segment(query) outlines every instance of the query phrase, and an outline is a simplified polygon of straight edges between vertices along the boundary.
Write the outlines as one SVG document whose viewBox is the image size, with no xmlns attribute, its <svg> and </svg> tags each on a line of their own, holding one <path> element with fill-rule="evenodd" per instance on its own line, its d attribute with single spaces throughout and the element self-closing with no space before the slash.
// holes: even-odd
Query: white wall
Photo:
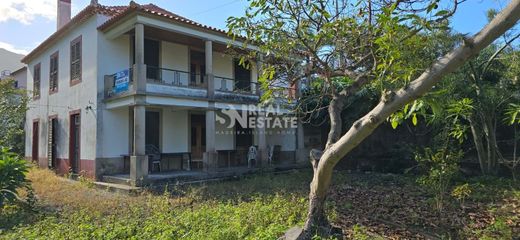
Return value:
<svg viewBox="0 0 520 240">
<path fill-rule="evenodd" d="M 233 68 L 233 59 L 231 56 L 223 54 L 224 53 L 215 52 L 214 50 L 213 55 L 213 74 L 218 77 L 231 78 L 233 78 L 234 73 Z"/>
<path fill-rule="evenodd" d="M 32 156 L 32 121 L 35 119 L 40 119 L 40 137 L 39 158 L 47 157 L 47 129 L 48 117 L 56 114 L 58 117 L 58 126 L 59 130 L 57 136 L 58 145 L 57 154 L 58 158 L 68 158 L 69 128 L 69 113 L 74 110 L 81 110 L 81 159 L 93 160 L 96 156 L 96 111 L 87 111 L 85 107 L 89 106 L 93 109 L 97 109 L 97 95 L 96 91 L 97 85 L 96 76 L 97 68 L 97 53 L 96 49 L 97 41 L 97 24 L 96 17 L 92 17 L 61 38 L 58 42 L 52 45 L 46 50 L 28 63 L 27 84 L 27 88 L 31 93 L 33 89 L 33 74 L 34 66 L 39 63 L 41 64 L 41 96 L 39 100 L 32 101 L 28 104 L 30 108 L 27 112 L 26 137 L 26 156 Z M 70 42 L 81 35 L 82 37 L 82 82 L 76 85 L 70 87 Z M 49 96 L 49 69 L 50 55 L 59 50 L 58 88 L 58 92 Z"/>
<path fill-rule="evenodd" d="M 189 137 L 188 110 L 177 110 L 170 108 L 163 108 L 162 115 L 162 151 L 167 153 L 184 152 L 188 152 L 189 150 L 188 143 L 189 145 Z"/>
<path fill-rule="evenodd" d="M 26 68 L 24 69 L 19 71 L 13 74 L 11 75 L 18 84 L 18 88 L 25 89 L 27 88 L 27 70 Z"/>
<path fill-rule="evenodd" d="M 165 41 L 161 41 L 161 64 L 163 68 L 187 72 L 189 72 L 189 51 L 188 46 L 169 42 Z"/>
<path fill-rule="evenodd" d="M 217 121 L 216 120 L 215 127 L 215 131 L 219 134 L 216 134 L 215 139 L 215 149 L 218 150 L 231 150 L 235 149 L 235 140 L 234 127 L 230 128 L 227 128 L 229 124 L 229 120 L 223 124 Z M 215 114 L 219 114 L 218 112 Z"/>
<path fill-rule="evenodd" d="M 296 150 L 296 133 L 297 129 L 287 128 L 286 129 L 282 128 L 265 128 L 266 136 L 266 145 L 281 145 L 281 151 L 292 151 Z M 254 144 L 258 146 L 258 134 L 254 134 Z"/>
<path fill-rule="evenodd" d="M 119 157 L 123 154 L 128 154 L 130 151 L 129 147 L 130 139 L 130 128 L 129 123 L 130 111 L 128 107 L 116 108 L 118 109 L 106 110 L 103 111 L 103 122 L 101 127 L 106 128 L 99 133 L 100 139 L 98 140 L 98 144 L 103 143 L 101 147 L 97 157 L 108 158 Z"/>
<path fill-rule="evenodd" d="M 98 38 L 98 48 L 99 54 L 97 60 L 98 71 L 97 76 L 97 80 L 99 88 L 97 89 L 99 98 L 97 103 L 99 107 L 97 109 L 97 132 L 100 137 L 97 141 L 97 157 L 101 158 L 120 157 L 121 154 L 129 154 L 129 107 L 123 107 L 115 109 L 107 110 L 103 101 L 104 93 L 104 76 L 113 74 L 131 67 L 130 48 L 130 40 L 131 36 L 127 35 L 123 35 L 110 41 L 104 34 L 99 33 Z"/>
</svg>

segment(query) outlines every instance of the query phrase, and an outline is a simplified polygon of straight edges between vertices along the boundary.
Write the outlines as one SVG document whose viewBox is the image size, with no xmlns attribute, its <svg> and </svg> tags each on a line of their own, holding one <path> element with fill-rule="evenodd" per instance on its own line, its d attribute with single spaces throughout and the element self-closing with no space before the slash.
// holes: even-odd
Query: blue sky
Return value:
<svg viewBox="0 0 520 240">
<path fill-rule="evenodd" d="M 26 53 L 35 47 L 55 31 L 56 27 L 55 14 L 56 10 L 56 0 L 0 0 L 0 48 L 4 48 L 8 50 L 20 53 Z M 226 28 L 226 19 L 230 16 L 238 16 L 243 15 L 245 9 L 248 4 L 247 0 L 137 0 L 136 2 L 143 4 L 151 2 L 173 12 L 201 23 L 220 28 Z M 474 33 L 483 27 L 487 23 L 486 12 L 489 8 L 501 9 L 510 1 L 504 0 L 468 0 L 462 4 L 453 19 L 452 24 L 455 30 L 464 33 Z M 91 0 L 72 0 L 72 11 L 74 15 L 89 4 Z M 110 5 L 127 5 L 130 0 L 99 0 L 99 4 Z"/>
</svg>

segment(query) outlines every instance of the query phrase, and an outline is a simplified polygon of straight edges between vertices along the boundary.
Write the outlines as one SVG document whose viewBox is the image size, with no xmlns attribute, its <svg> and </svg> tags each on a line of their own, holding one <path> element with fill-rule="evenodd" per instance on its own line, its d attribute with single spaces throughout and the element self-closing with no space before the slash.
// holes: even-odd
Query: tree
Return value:
<svg viewBox="0 0 520 240">
<path fill-rule="evenodd" d="M 28 99 L 25 90 L 15 88 L 14 80 L 10 79 L 6 79 L 1 81 L 0 82 L 0 147 L 7 147 L 13 152 L 23 155 L 24 151 L 24 130 L 25 116 L 27 108 L 27 103 Z"/>
<path fill-rule="evenodd" d="M 450 137 L 458 139 L 460 143 L 466 140 L 467 131 L 471 135 L 473 147 L 476 151 L 478 160 L 482 174 L 492 175 L 497 173 L 499 164 L 506 164 L 506 160 L 502 154 L 498 145 L 497 130 L 499 126 L 504 126 L 501 121 L 509 105 L 519 101 L 517 94 L 520 90 L 520 86 L 515 80 L 518 74 L 517 61 L 518 51 L 514 41 L 519 38 L 520 34 L 509 31 L 501 36 L 501 41 L 486 48 L 473 59 L 469 61 L 459 70 L 451 74 L 438 84 L 436 90 L 421 99 L 421 106 L 429 111 L 421 111 L 426 118 L 431 113 L 432 122 L 440 123 L 448 128 Z M 407 113 L 402 113 L 397 116 L 407 116 L 418 108 L 413 108 Z M 492 17 L 497 13 L 491 10 L 488 16 Z"/>
<path fill-rule="evenodd" d="M 520 0 L 514 0 L 483 29 L 473 37 L 464 39 L 463 44 L 436 61 L 429 67 L 418 65 L 409 61 L 408 56 L 401 55 L 402 50 L 422 36 L 418 33 L 425 33 L 436 27 L 446 26 L 445 20 L 455 12 L 459 2 L 454 0 L 451 10 L 440 10 L 438 1 L 414 0 L 390 1 L 386 0 L 358 1 L 343 1 L 253 0 L 244 18 L 230 18 L 228 24 L 231 34 L 245 34 L 247 38 L 259 45 L 261 50 L 266 56 L 262 65 L 262 85 L 266 87 L 282 78 L 292 84 L 303 79 L 313 78 L 323 82 L 323 94 L 331 98 L 328 108 L 330 127 L 327 143 L 324 151 L 314 150 L 310 152 L 314 175 L 310 186 L 308 215 L 303 231 L 299 238 L 309 240 L 316 226 L 328 226 L 324 205 L 331 180 L 334 166 L 393 113 L 430 90 L 443 77 L 455 70 L 514 25 L 520 17 Z M 382 90 L 380 102 L 365 115 L 359 119 L 344 134 L 341 128 L 341 113 L 348 98 L 365 87 L 379 83 Z M 335 87 L 335 82 L 345 82 L 345 87 L 338 91 Z M 254 52 L 246 57 L 258 57 Z"/>
<path fill-rule="evenodd" d="M 518 142 L 520 138 L 518 131 L 518 126 L 516 126 L 520 124 L 520 104 L 510 103 L 506 111 L 506 121 L 509 125 L 513 125 L 514 130 L 513 147 L 513 153 L 510 161 L 506 160 L 504 164 L 509 167 L 512 173 L 513 178 L 516 182 L 516 174 L 517 168 L 520 164 L 520 156 L 518 156 Z"/>
</svg>

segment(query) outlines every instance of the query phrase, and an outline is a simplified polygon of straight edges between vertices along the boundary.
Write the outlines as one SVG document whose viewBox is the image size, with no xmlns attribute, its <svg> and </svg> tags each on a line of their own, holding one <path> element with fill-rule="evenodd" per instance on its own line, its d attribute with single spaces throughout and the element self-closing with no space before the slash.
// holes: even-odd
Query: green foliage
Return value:
<svg viewBox="0 0 520 240">
<path fill-rule="evenodd" d="M 9 152 L 7 148 L 2 148 L 0 155 L 1 159 L 0 160 L 0 210 L 6 202 L 14 200 L 19 198 L 17 194 L 18 187 L 28 187 L 28 182 L 26 178 L 26 174 L 28 170 L 27 163 L 23 160 L 19 158 L 16 154 Z"/>
<path fill-rule="evenodd" d="M 0 147 L 8 147 L 14 152 L 23 155 L 24 147 L 24 125 L 28 99 L 25 90 L 15 88 L 14 81 L 11 79 L 8 79 L 0 81 Z"/>
<path fill-rule="evenodd" d="M 472 191 L 468 183 L 464 183 L 466 184 L 459 185 L 454 188 L 451 193 L 452 198 L 453 197 L 463 204 L 465 199 L 469 197 Z"/>
<path fill-rule="evenodd" d="M 168 191 L 161 195 L 144 194 L 136 197 L 124 196 L 117 198 L 117 202 L 106 205 L 93 203 L 90 201 L 110 201 L 114 199 L 114 195 L 93 189 L 82 183 L 71 183 L 58 189 L 52 188 L 57 193 L 47 193 L 46 203 L 54 194 L 61 195 L 52 204 L 60 205 L 60 212 L 42 212 L 32 217 L 19 209 L 21 216 L 13 214 L 3 215 L 0 211 L 0 224 L 4 216 L 15 222 L 23 222 L 17 226 L 9 224 L 11 228 L 0 234 L 0 239 L 166 239 L 277 239 L 290 227 L 303 224 L 307 202 L 304 192 L 310 177 L 308 173 L 294 173 L 296 174 L 252 176 L 241 180 L 176 188 L 174 197 Z M 79 198 L 63 205 L 59 199 L 72 197 Z M 24 225 L 22 217 L 29 220 Z M 92 199 L 79 199 L 88 196 Z"/>
<path fill-rule="evenodd" d="M 361 225 L 357 224 L 353 226 L 352 231 L 352 239 L 357 240 L 380 240 L 384 239 L 383 237 L 370 235 L 368 229 Z"/>
<path fill-rule="evenodd" d="M 446 148 L 442 148 L 439 150 L 435 151 L 429 148 L 425 148 L 423 153 L 417 153 L 415 158 L 419 165 L 426 169 L 427 171 L 426 175 L 422 176 L 418 179 L 418 183 L 422 185 L 434 195 L 435 207 L 441 214 L 444 208 L 446 196 L 450 188 L 453 183 L 453 179 L 458 171 L 458 163 L 464 154 L 460 151 L 452 151 Z"/>
<path fill-rule="evenodd" d="M 475 236 L 482 240 L 488 240 L 505 239 L 503 240 L 509 239 L 513 239 L 511 228 L 508 226 L 503 218 L 498 218 L 490 225 L 483 230 L 477 230 L 473 232 L 473 236 Z"/>
<path fill-rule="evenodd" d="M 511 102 L 506 110 L 506 114 L 505 112 L 506 117 L 505 119 L 508 124 L 511 125 L 516 124 L 514 123 L 520 124 L 520 104 L 512 103 Z"/>
</svg>

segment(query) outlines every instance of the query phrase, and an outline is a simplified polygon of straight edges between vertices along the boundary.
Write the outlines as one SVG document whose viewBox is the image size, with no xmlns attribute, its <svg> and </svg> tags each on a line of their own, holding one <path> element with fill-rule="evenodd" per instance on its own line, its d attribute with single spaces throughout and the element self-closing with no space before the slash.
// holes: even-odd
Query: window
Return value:
<svg viewBox="0 0 520 240">
<path fill-rule="evenodd" d="M 33 97 L 34 99 L 38 99 L 40 96 L 41 77 L 41 67 L 40 63 L 39 63 L 35 65 L 33 71 Z"/>
<path fill-rule="evenodd" d="M 50 66 L 49 85 L 49 91 L 50 93 L 54 93 L 58 91 L 58 66 L 59 56 L 58 51 L 50 56 Z"/>
<path fill-rule="evenodd" d="M 80 82 L 81 82 L 81 74 L 82 70 L 81 66 L 82 62 L 82 37 L 80 36 L 71 42 L 70 55 L 70 69 L 71 85 L 74 85 Z"/>
</svg>

